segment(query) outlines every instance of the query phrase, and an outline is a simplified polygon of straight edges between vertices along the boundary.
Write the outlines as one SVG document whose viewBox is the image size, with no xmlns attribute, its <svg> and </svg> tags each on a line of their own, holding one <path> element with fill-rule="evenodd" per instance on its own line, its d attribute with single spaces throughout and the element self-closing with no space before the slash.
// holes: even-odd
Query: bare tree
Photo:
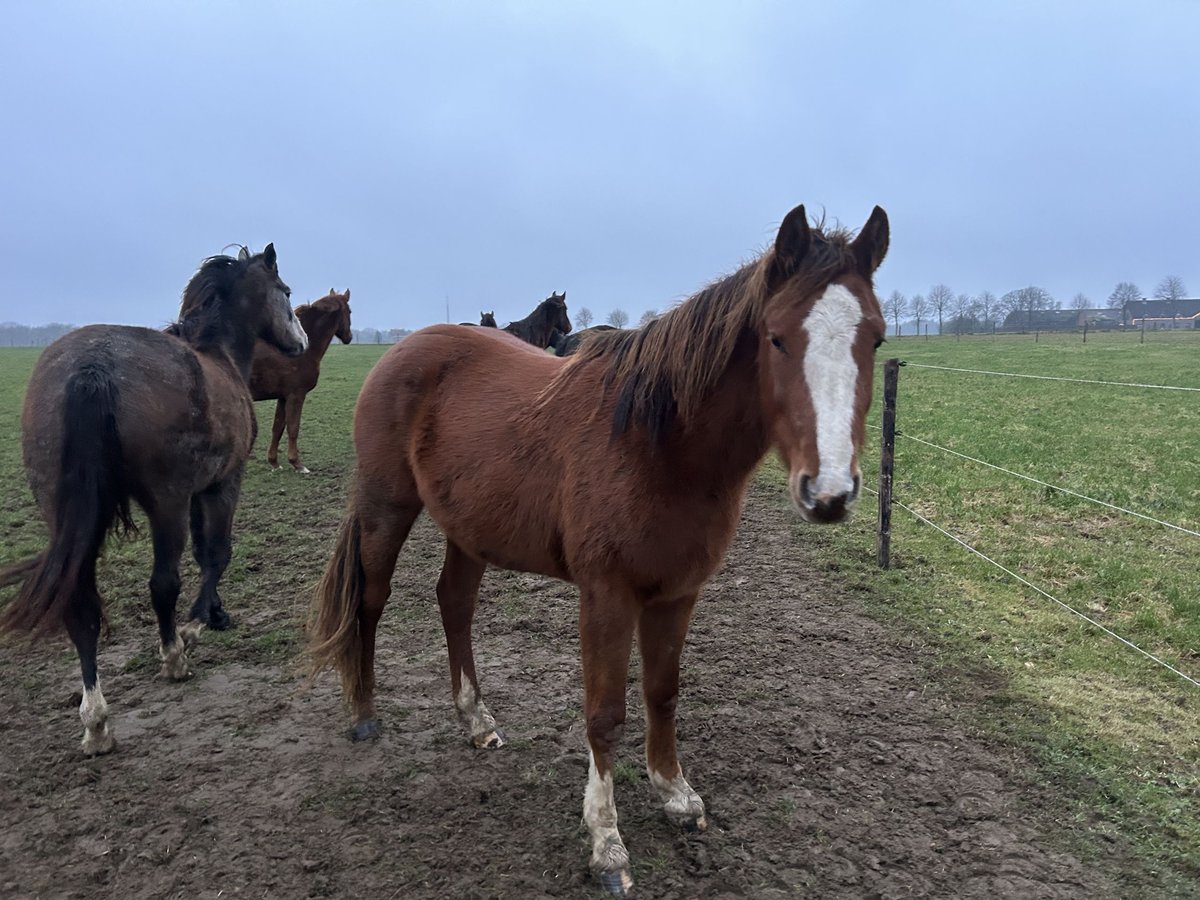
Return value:
<svg viewBox="0 0 1200 900">
<path fill-rule="evenodd" d="M 593 322 L 593 312 L 587 307 L 581 307 L 574 315 L 575 322 L 583 328 L 587 328 Z"/>
<path fill-rule="evenodd" d="M 1183 280 L 1179 276 L 1173 275 L 1169 275 L 1162 280 L 1155 289 L 1154 295 L 1156 299 L 1170 301 L 1174 302 L 1185 298 L 1187 293 Z"/>
<path fill-rule="evenodd" d="M 997 305 L 997 300 L 994 294 L 989 291 L 985 290 L 978 297 L 976 302 L 982 316 L 983 328 L 986 330 L 990 328 L 992 324 L 992 317 Z"/>
<path fill-rule="evenodd" d="M 1078 293 L 1073 296 L 1070 302 L 1071 309 L 1080 310 L 1089 308 L 1090 302 L 1087 296 L 1082 293 Z"/>
<path fill-rule="evenodd" d="M 922 320 L 930 311 L 930 307 L 926 298 L 922 294 L 917 294 L 912 297 L 909 306 L 909 312 L 915 318 L 917 333 L 920 334 Z"/>
<path fill-rule="evenodd" d="M 1123 309 L 1127 303 L 1136 301 L 1141 299 L 1141 293 L 1135 284 L 1130 282 L 1121 282 L 1116 285 L 1114 290 L 1108 299 L 1110 308 L 1119 309 Z"/>
<path fill-rule="evenodd" d="M 897 290 L 894 290 L 882 304 L 885 318 L 891 317 L 894 323 L 895 335 L 899 336 L 901 332 L 900 325 L 900 318 L 905 312 L 907 308 L 907 301 L 903 294 Z"/>
<path fill-rule="evenodd" d="M 643 327 L 659 316 L 656 310 L 650 309 L 643 313 L 639 321 L 639 327 Z"/>
<path fill-rule="evenodd" d="M 617 328 L 625 328 L 629 321 L 629 316 L 624 310 L 617 308 L 610 312 L 607 318 L 607 323 Z"/>
<path fill-rule="evenodd" d="M 1000 301 L 1001 307 L 1010 313 L 1016 311 L 1023 311 L 1027 313 L 1027 324 L 1032 326 L 1034 311 L 1057 309 L 1058 305 L 1047 291 L 1035 286 L 1029 286 L 1008 293 L 1002 296 Z"/>
<path fill-rule="evenodd" d="M 942 334 L 944 312 L 950 307 L 954 297 L 952 290 L 946 285 L 942 283 L 938 283 L 931 288 L 928 300 L 931 307 L 938 314 L 938 333 Z"/>
<path fill-rule="evenodd" d="M 970 296 L 966 294 L 959 294 L 952 302 L 953 321 L 956 334 L 960 334 L 965 330 L 971 330 L 969 324 L 968 320 L 970 316 L 973 302 Z"/>
</svg>

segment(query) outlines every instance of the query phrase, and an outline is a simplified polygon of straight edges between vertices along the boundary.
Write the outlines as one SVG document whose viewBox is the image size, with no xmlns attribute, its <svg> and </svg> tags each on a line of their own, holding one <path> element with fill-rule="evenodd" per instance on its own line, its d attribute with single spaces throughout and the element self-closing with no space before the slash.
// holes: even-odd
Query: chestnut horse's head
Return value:
<svg viewBox="0 0 1200 900">
<path fill-rule="evenodd" d="M 329 296 L 337 301 L 339 316 L 334 333 L 335 337 L 344 344 L 350 344 L 354 338 L 351 325 L 350 296 L 350 290 L 346 289 L 344 293 L 338 294 L 332 287 Z"/>
<path fill-rule="evenodd" d="M 857 238 L 844 243 L 810 228 L 802 205 L 784 218 L 765 271 L 767 297 L 759 336 L 763 397 L 771 438 L 787 467 L 790 497 L 805 520 L 817 523 L 837 522 L 846 518 L 862 487 L 859 459 L 872 392 L 874 355 L 885 336 L 886 324 L 873 288 L 873 275 L 888 250 L 889 230 L 886 213 L 877 206 Z"/>
</svg>

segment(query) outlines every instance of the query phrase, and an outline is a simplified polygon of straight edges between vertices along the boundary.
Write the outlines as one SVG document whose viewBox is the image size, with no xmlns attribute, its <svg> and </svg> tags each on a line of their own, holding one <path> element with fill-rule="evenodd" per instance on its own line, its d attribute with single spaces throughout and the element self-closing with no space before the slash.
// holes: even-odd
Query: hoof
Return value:
<svg viewBox="0 0 1200 900">
<path fill-rule="evenodd" d="M 178 632 L 183 641 L 185 650 L 189 650 L 199 644 L 200 634 L 204 627 L 204 623 L 194 619 L 180 628 Z"/>
<path fill-rule="evenodd" d="M 506 736 L 502 729 L 497 729 L 477 735 L 472 737 L 471 742 L 476 749 L 484 749 L 491 750 L 498 749 L 506 745 Z"/>
<path fill-rule="evenodd" d="M 378 720 L 370 719 L 359 722 L 353 726 L 349 734 L 352 742 L 360 742 L 378 739 L 381 733 L 381 728 Z"/>
<path fill-rule="evenodd" d="M 185 654 L 182 654 L 174 659 L 164 660 L 163 664 L 160 670 L 160 677 L 164 678 L 171 681 L 180 682 L 185 681 L 191 678 L 193 674 Z"/>
<path fill-rule="evenodd" d="M 310 470 L 305 466 L 301 465 L 294 468 L 298 474 L 311 474 L 311 470 Z"/>
<path fill-rule="evenodd" d="M 97 735 L 87 730 L 81 743 L 81 748 L 84 754 L 88 756 L 104 755 L 113 752 L 116 748 L 116 742 L 111 730 L 105 726 L 104 730 Z"/>
<path fill-rule="evenodd" d="M 628 896 L 633 887 L 633 880 L 629 868 L 624 867 L 614 870 L 597 871 L 595 875 L 606 892 L 616 896 Z"/>
<path fill-rule="evenodd" d="M 194 617 L 199 623 L 217 631 L 221 631 L 229 629 L 232 625 L 232 619 L 222 606 L 208 609 L 207 615 L 195 615 Z"/>
<path fill-rule="evenodd" d="M 682 822 L 681 825 L 686 832 L 693 833 L 702 833 L 707 830 L 708 824 L 706 816 L 702 815 L 700 817 Z"/>
</svg>

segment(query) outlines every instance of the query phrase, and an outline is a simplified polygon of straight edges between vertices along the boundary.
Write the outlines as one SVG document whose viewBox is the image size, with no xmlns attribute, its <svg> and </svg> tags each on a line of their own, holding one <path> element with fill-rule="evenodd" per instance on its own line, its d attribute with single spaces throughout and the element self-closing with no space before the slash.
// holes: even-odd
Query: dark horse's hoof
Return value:
<svg viewBox="0 0 1200 900">
<path fill-rule="evenodd" d="M 206 614 L 194 616 L 208 627 L 214 630 L 221 631 L 229 629 L 232 625 L 232 619 L 222 606 L 208 609 Z"/>
<path fill-rule="evenodd" d="M 355 724 L 350 731 L 350 739 L 354 742 L 360 742 L 379 738 L 381 731 L 379 720 L 369 719 Z"/>
</svg>

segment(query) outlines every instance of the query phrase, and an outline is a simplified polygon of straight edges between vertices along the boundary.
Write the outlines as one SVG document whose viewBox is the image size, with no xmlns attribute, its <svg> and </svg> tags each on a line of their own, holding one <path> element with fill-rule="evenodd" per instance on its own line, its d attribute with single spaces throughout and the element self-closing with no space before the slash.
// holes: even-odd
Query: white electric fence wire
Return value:
<svg viewBox="0 0 1200 900">
<path fill-rule="evenodd" d="M 1190 392 L 1200 392 L 1200 387 L 1193 387 L 1094 380 L 1063 377 L 971 369 L 905 362 L 905 366 L 911 368 L 919 368 L 975 374 L 1055 381 L 1110 386 L 1128 387 Z"/>
<path fill-rule="evenodd" d="M 928 525 L 975 555 L 1047 599 L 1150 660 L 1175 674 L 1196 687 L 1200 687 L 1200 682 L 1153 654 L 1147 651 L 1088 616 L 1055 597 L 1017 573 L 1009 569 L 943 528 L 905 504 L 893 499 L 893 504 L 904 509 L 924 524 Z M 864 485 L 864 489 L 878 496 L 878 492 Z"/>
</svg>

